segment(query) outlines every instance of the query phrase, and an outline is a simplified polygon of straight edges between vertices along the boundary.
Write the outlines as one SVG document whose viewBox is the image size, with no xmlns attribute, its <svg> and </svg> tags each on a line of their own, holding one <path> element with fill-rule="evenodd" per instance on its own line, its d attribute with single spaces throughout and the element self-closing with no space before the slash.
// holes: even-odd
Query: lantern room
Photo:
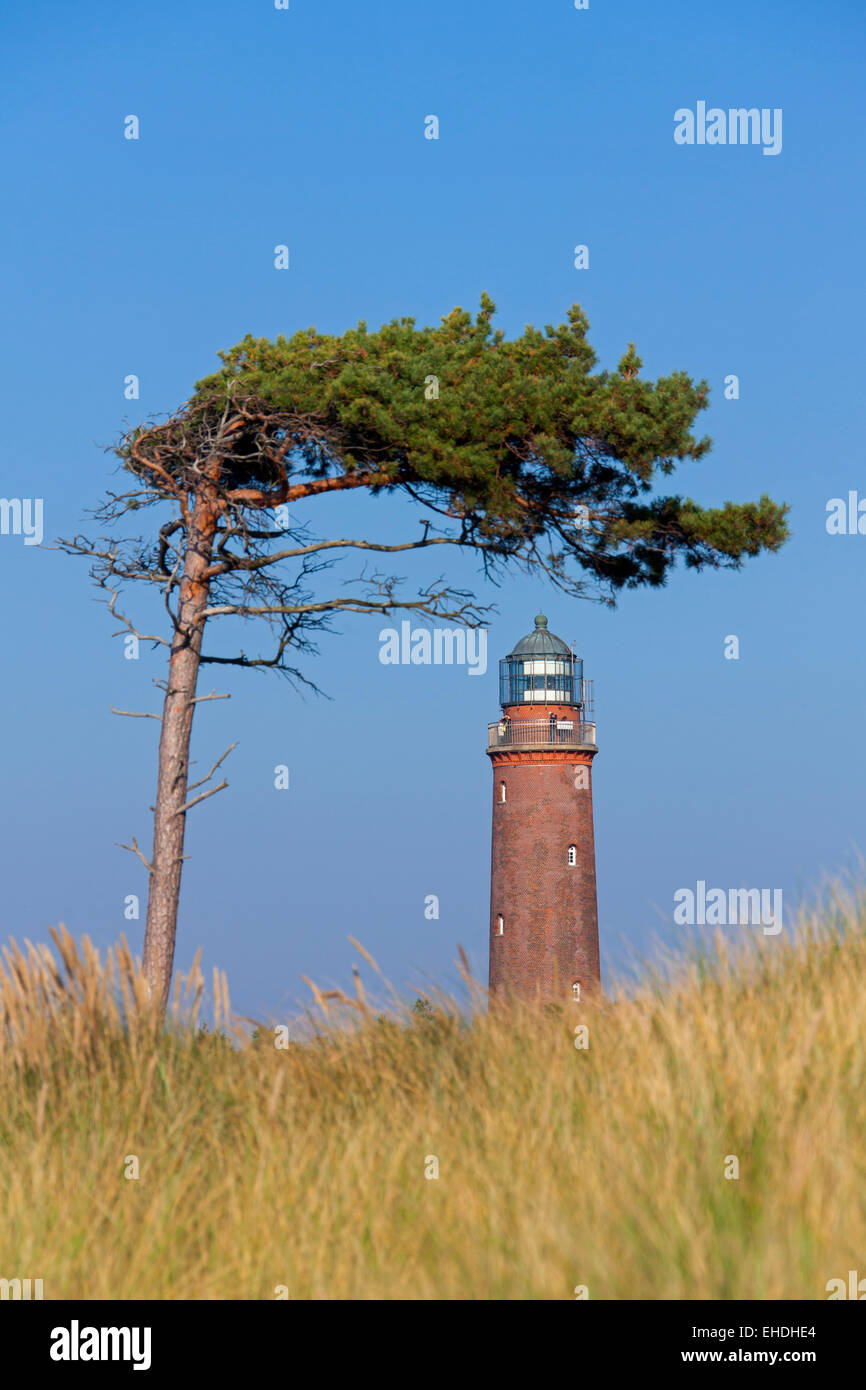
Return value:
<svg viewBox="0 0 866 1390">
<path fill-rule="evenodd" d="M 521 639 L 507 657 L 500 661 L 500 702 L 503 707 L 524 704 L 548 704 L 582 706 L 585 702 L 585 684 L 583 678 L 583 663 L 563 640 L 548 631 L 546 615 L 540 614 L 535 619 L 534 631 Z"/>
</svg>

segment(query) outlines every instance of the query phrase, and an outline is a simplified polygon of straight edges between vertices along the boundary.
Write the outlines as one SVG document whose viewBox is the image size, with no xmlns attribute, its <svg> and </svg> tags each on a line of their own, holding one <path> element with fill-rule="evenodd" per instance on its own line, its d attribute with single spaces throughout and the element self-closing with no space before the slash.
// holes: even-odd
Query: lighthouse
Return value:
<svg viewBox="0 0 866 1390">
<path fill-rule="evenodd" d="M 583 663 L 564 640 L 549 632 L 545 615 L 537 615 L 533 630 L 499 663 L 501 718 L 488 726 L 488 752 L 493 768 L 491 896 L 489 988 L 492 1001 L 516 997 L 563 1005 L 580 1000 L 600 987 L 600 975 L 592 798 L 592 765 L 597 749 L 591 683 L 583 678 Z"/>
</svg>

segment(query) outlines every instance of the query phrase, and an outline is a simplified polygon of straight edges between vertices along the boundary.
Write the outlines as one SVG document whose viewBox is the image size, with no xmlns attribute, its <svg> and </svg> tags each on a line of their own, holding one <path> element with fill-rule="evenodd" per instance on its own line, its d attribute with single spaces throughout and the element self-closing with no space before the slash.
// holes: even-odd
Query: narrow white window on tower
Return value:
<svg viewBox="0 0 866 1390">
<path fill-rule="evenodd" d="M 504 780 L 500 784 L 500 801 L 504 803 L 506 800 L 506 784 Z"/>
<path fill-rule="evenodd" d="M 504 918 L 500 913 L 497 917 L 497 926 L 496 933 L 499 937 L 504 935 Z"/>
<path fill-rule="evenodd" d="M 574 981 L 572 986 L 573 996 L 573 1000 L 580 1003 L 581 991 L 580 981 Z"/>
<path fill-rule="evenodd" d="M 577 862 L 577 850 L 576 845 L 572 844 L 568 848 L 567 860 L 568 866 L 576 866 Z"/>
</svg>

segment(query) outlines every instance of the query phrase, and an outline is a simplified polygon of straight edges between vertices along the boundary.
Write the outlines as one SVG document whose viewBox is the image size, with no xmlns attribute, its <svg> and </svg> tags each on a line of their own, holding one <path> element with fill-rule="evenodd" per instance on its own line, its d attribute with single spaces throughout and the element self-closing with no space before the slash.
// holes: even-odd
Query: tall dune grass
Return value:
<svg viewBox="0 0 866 1390">
<path fill-rule="evenodd" d="M 252 1041 L 232 1017 L 224 977 L 215 977 L 219 1032 L 202 1032 L 196 1021 L 205 987 L 197 965 L 179 990 L 169 1026 L 156 1028 L 137 967 L 123 943 L 101 961 L 91 944 L 54 932 L 54 948 L 9 945 L 0 968 L 0 1278 L 42 1278 L 45 1298 L 122 1299 L 424 1298 L 569 1299 L 584 1285 L 591 1299 L 826 1298 L 826 1281 L 866 1267 L 866 906 L 861 898 L 832 906 L 800 923 L 794 940 L 764 938 L 734 957 L 723 942 L 717 959 L 698 957 L 632 992 L 550 1016 L 528 1009 L 466 1015 L 447 1000 L 435 998 L 432 1018 L 405 1012 L 379 1018 L 360 989 L 351 1001 L 313 989 L 319 1025 L 293 1028 L 287 1049 L 269 1028 Z M 575 1048 L 576 1025 L 588 1025 L 588 1048 Z"/>
</svg>

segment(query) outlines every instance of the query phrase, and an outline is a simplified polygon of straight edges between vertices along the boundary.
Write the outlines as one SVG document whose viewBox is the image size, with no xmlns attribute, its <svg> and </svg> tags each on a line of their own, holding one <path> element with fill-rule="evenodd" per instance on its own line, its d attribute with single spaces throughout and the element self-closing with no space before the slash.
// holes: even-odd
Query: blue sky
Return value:
<svg viewBox="0 0 866 1390">
<path fill-rule="evenodd" d="M 234 671 L 218 685 L 233 697 L 200 710 L 193 749 L 202 771 L 236 738 L 225 791 L 191 816 L 178 948 L 181 967 L 199 947 L 228 973 L 235 1005 L 251 1014 L 279 1013 L 305 994 L 300 977 L 346 983 L 357 936 L 396 983 L 451 980 L 458 941 L 485 978 L 489 897 L 490 767 L 484 752 L 486 723 L 497 716 L 496 664 L 543 607 L 553 631 L 575 642 L 595 685 L 600 751 L 594 768 L 601 949 L 608 971 L 659 934 L 674 945 L 673 892 L 696 883 L 783 888 L 787 909 L 852 860 L 863 841 L 863 536 L 827 535 L 826 502 L 866 486 L 862 373 L 864 161 L 861 127 L 864 13 L 857 3 L 636 3 L 441 3 L 431 8 L 382 3 L 223 3 L 68 6 L 54 1 L 0 20 L 4 205 L 2 496 L 44 498 L 45 540 L 75 531 L 115 478 L 104 448 L 128 421 L 173 409 L 244 333 L 272 336 L 312 324 L 326 332 L 409 313 L 426 323 L 489 292 L 506 333 L 561 319 L 575 300 L 586 309 L 602 366 L 613 367 L 633 339 L 650 377 L 682 368 L 711 382 L 710 456 L 677 472 L 676 488 L 707 505 L 768 494 L 791 503 L 792 539 L 781 554 L 749 562 L 739 574 L 675 574 L 664 591 L 624 595 L 614 613 L 521 578 L 489 590 L 466 558 L 448 572 L 496 605 L 484 680 L 456 667 L 385 667 L 378 661 L 380 621 L 347 616 L 307 668 L 330 699 L 301 698 L 275 678 Z M 149 838 L 157 724 L 114 718 L 108 708 L 155 709 L 158 655 L 128 661 L 80 561 L 0 535 L 3 593 L 3 934 L 42 940 L 58 920 L 106 947 L 123 930 L 140 950 L 143 921 L 124 921 L 125 895 L 145 893 L 144 869 L 115 842 Z M 674 144 L 674 111 L 697 104 L 783 109 L 783 151 Z M 315 503 L 311 524 L 398 538 L 418 525 L 409 508 L 354 499 Z M 290 766 L 290 791 L 273 790 L 274 764 Z M 273 246 L 290 246 L 291 270 L 274 270 Z M 405 562 L 410 587 L 430 576 L 423 563 Z M 127 374 L 141 377 L 140 401 L 123 399 Z M 140 117 L 140 140 L 122 138 L 127 114 Z M 589 269 L 573 268 L 575 244 L 589 246 Z M 440 139 L 424 139 L 424 118 L 438 115 Z M 727 635 L 739 636 L 740 660 L 724 659 Z M 424 918 L 426 895 L 440 897 L 439 920 Z M 740 399 L 723 399 L 729 373 L 739 376 Z"/>
</svg>

